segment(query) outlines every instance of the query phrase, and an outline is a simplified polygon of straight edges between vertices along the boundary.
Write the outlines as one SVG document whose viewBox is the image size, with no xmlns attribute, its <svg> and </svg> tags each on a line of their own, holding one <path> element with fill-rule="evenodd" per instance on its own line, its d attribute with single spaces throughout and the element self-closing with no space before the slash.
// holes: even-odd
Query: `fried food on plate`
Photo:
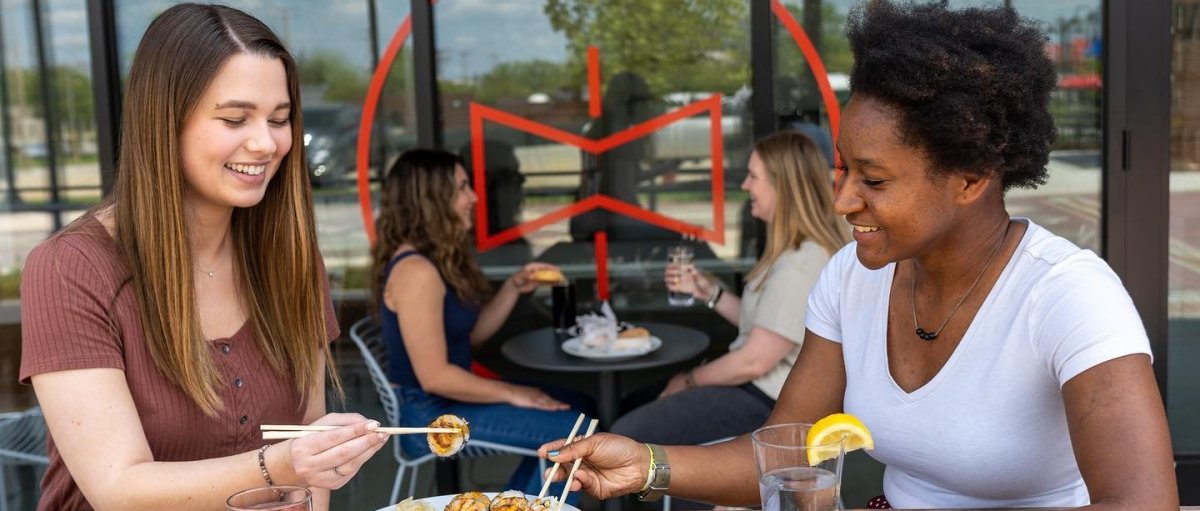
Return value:
<svg viewBox="0 0 1200 511">
<path fill-rule="evenodd" d="M 632 338 L 649 337 L 650 333 L 646 328 L 640 327 L 633 327 L 625 330 L 620 333 L 618 337 L 624 339 Z"/>
<path fill-rule="evenodd" d="M 444 511 L 489 511 L 490 502 L 486 495 L 480 492 L 466 492 L 454 497 L 446 507 Z"/>
<path fill-rule="evenodd" d="M 490 511 L 531 511 L 530 502 L 522 491 L 514 490 L 509 490 L 498 494 L 491 502 Z"/>
</svg>

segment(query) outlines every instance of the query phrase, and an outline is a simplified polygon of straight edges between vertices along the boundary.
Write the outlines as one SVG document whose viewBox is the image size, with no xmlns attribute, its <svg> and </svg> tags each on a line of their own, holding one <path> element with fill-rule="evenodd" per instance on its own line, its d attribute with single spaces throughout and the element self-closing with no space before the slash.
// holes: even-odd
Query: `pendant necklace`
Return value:
<svg viewBox="0 0 1200 511">
<path fill-rule="evenodd" d="M 914 263 L 914 272 L 911 289 L 913 325 L 917 336 L 926 341 L 931 341 L 935 340 L 953 316 L 959 309 L 978 284 L 992 261 L 996 256 L 1003 245 L 1011 226 L 1011 220 L 1006 228 L 1002 237 L 990 254 L 974 281 L 963 296 L 937 328 L 932 332 L 927 331 L 920 327 L 917 317 L 915 298 L 915 291 L 918 274 Z"/>
</svg>

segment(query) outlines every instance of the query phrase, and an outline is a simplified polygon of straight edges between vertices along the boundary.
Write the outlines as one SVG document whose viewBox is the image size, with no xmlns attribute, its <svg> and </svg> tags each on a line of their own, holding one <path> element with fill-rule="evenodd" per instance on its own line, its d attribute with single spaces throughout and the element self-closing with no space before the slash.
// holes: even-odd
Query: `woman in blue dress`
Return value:
<svg viewBox="0 0 1200 511">
<path fill-rule="evenodd" d="M 455 414 L 470 422 L 472 438 L 533 449 L 570 431 L 578 415 L 568 403 L 583 401 L 567 392 L 482 377 L 471 372 L 471 348 L 483 344 L 500 329 L 522 294 L 531 292 L 540 284 L 532 278 L 536 271 L 558 269 L 543 263 L 529 263 L 511 276 L 497 289 L 493 289 L 480 270 L 468 243 L 476 198 L 460 160 L 449 152 L 417 149 L 403 153 L 391 169 L 384 184 L 381 212 L 377 225 L 378 240 L 373 250 L 373 290 L 389 355 L 388 375 L 401 401 L 401 415 L 404 425 L 423 426 L 441 414 Z M 524 459 L 508 484 L 510 488 L 537 494 L 542 483 L 535 458 Z M 429 451 L 422 436 L 410 435 L 402 439 L 404 451 L 415 456 Z"/>
</svg>

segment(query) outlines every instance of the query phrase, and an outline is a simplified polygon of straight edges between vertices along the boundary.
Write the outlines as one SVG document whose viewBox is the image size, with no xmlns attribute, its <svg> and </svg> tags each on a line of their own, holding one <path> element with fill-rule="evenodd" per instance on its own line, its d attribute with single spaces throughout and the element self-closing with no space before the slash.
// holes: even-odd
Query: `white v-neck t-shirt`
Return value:
<svg viewBox="0 0 1200 511">
<path fill-rule="evenodd" d="M 806 327 L 817 335 L 842 344 L 846 378 L 844 410 L 861 418 L 876 440 L 871 456 L 885 464 L 884 489 L 888 501 L 896 508 L 964 508 L 1073 506 L 1089 504 L 1089 496 L 1073 455 L 1061 389 L 1068 380 L 1093 366 L 1125 355 L 1150 352 L 1147 334 L 1129 295 L 1109 266 L 1090 250 L 1085 250 L 1023 218 L 1029 228 L 953 354 L 932 380 L 908 394 L 890 376 L 887 348 L 887 316 L 895 263 L 873 271 L 858 262 L 855 242 L 841 249 L 825 268 L 809 298 Z"/>
</svg>

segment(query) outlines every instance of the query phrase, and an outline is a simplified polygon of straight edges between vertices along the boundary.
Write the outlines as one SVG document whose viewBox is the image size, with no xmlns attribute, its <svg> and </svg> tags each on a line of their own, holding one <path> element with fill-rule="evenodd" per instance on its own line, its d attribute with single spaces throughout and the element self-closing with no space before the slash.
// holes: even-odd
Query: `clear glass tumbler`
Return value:
<svg viewBox="0 0 1200 511">
<path fill-rule="evenodd" d="M 761 501 L 763 511 L 833 511 L 842 509 L 840 495 L 840 485 L 844 455 L 844 445 L 841 439 L 833 443 L 814 447 L 830 458 L 813 465 L 809 463 L 809 448 L 804 445 L 811 424 L 789 423 L 763 427 L 753 432 L 751 436 L 758 470 Z"/>
<path fill-rule="evenodd" d="M 276 511 L 312 511 L 311 493 L 307 488 L 291 486 L 267 486 L 249 489 L 239 492 L 229 497 L 226 502 L 228 511 L 261 511 L 265 510 Z"/>
<path fill-rule="evenodd" d="M 692 306 L 696 300 L 692 292 L 693 284 L 690 277 L 685 274 L 688 267 L 692 265 L 694 251 L 691 246 L 681 245 L 668 248 L 668 267 L 666 271 L 676 273 L 678 285 L 668 289 L 668 303 L 672 306 Z"/>
</svg>

